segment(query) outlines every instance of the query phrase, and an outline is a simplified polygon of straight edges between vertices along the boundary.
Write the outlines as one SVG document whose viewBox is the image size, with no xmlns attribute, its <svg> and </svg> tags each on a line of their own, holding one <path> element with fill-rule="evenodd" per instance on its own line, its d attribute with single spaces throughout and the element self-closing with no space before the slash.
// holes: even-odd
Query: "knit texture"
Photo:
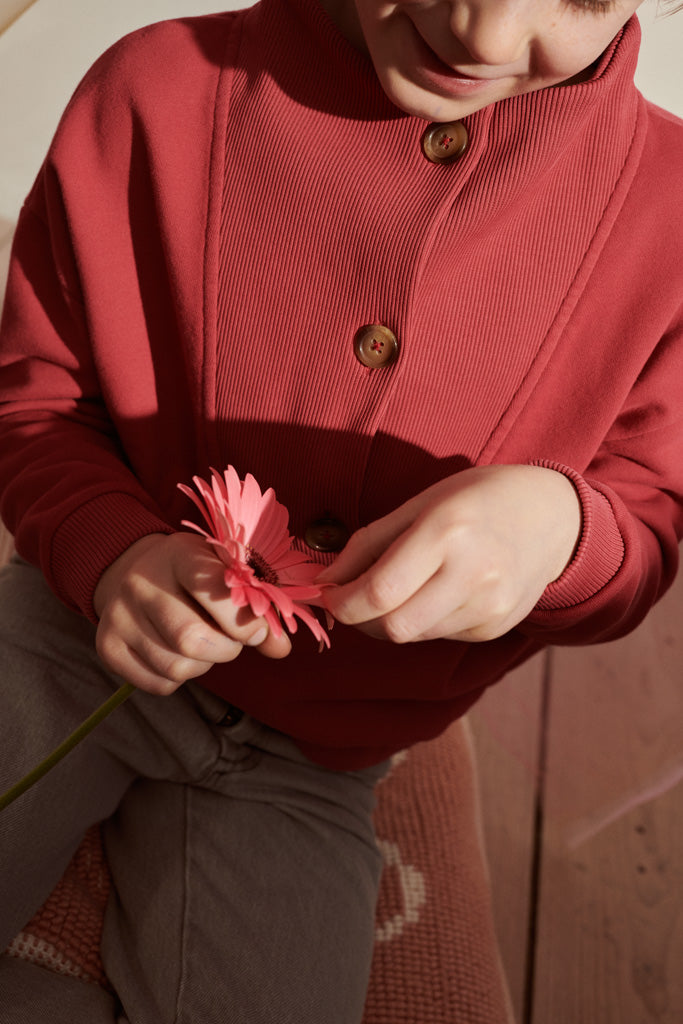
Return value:
<svg viewBox="0 0 683 1024">
<path fill-rule="evenodd" d="M 379 785 L 375 824 L 385 864 L 378 902 L 376 940 L 364 1024 L 503 1024 L 509 1019 L 506 992 L 493 925 L 489 881 L 483 853 L 471 744 L 466 724 L 461 720 L 434 742 L 419 745 L 395 757 L 390 775 Z M 102 985 L 107 984 L 99 954 L 104 908 L 111 883 L 101 847 L 99 828 L 90 829 L 54 893 L 8 949 L 8 953 L 37 965 Z"/>
<path fill-rule="evenodd" d="M 108 984 L 102 965 L 99 951 L 105 906 L 111 886 L 110 876 L 104 855 L 98 826 L 93 826 L 86 834 L 62 878 L 44 905 L 8 947 L 7 953 L 53 971 L 105 986 Z"/>
<path fill-rule="evenodd" d="M 461 720 L 435 742 L 417 745 L 399 759 L 390 777 L 380 785 L 376 825 L 385 861 L 377 918 L 377 935 L 364 1024 L 502 1024 L 511 1019 L 493 924 L 490 885 L 482 847 L 478 803 L 468 729 Z"/>
</svg>

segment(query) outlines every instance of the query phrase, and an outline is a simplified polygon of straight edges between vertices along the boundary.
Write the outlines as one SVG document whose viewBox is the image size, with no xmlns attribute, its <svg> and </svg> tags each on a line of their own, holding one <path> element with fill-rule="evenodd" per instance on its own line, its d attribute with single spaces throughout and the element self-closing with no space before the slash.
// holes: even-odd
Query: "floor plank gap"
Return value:
<svg viewBox="0 0 683 1024">
<path fill-rule="evenodd" d="M 526 972 L 524 994 L 523 1024 L 533 1024 L 534 1014 L 534 998 L 537 958 L 537 940 L 540 900 L 540 890 L 543 862 L 544 822 L 544 800 L 545 782 L 548 758 L 548 729 L 550 718 L 551 683 L 552 667 L 552 648 L 544 652 L 543 676 L 541 687 L 539 715 L 539 743 L 533 819 L 533 838 L 530 867 L 529 897 L 526 942 Z"/>
</svg>

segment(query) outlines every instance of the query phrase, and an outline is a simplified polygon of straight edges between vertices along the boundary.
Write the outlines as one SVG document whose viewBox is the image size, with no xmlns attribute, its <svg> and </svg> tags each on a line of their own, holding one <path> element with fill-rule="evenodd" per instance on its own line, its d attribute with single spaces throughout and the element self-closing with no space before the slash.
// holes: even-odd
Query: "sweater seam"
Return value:
<svg viewBox="0 0 683 1024">
<path fill-rule="evenodd" d="M 223 60 L 218 73 L 214 98 L 213 123 L 210 155 L 207 178 L 206 237 L 204 256 L 204 291 L 202 307 L 202 329 L 203 347 L 200 385 L 202 406 L 204 413 L 204 434 L 203 441 L 208 464 L 216 461 L 218 450 L 216 403 L 217 392 L 218 314 L 222 212 L 226 170 L 225 152 L 227 119 L 232 97 L 234 70 L 243 39 L 245 11 L 229 20 L 229 28 L 223 49 Z"/>
<path fill-rule="evenodd" d="M 645 110 L 643 97 L 636 91 L 632 134 L 621 167 L 580 262 L 569 284 L 564 298 L 531 365 L 515 390 L 506 408 L 481 452 L 477 465 L 490 464 L 497 459 L 520 416 L 529 405 L 552 365 L 564 334 L 580 303 L 588 282 L 593 274 L 628 194 L 629 189 L 638 171 L 647 127 L 643 117 Z M 618 208 L 610 215 L 620 193 L 622 197 Z"/>
</svg>

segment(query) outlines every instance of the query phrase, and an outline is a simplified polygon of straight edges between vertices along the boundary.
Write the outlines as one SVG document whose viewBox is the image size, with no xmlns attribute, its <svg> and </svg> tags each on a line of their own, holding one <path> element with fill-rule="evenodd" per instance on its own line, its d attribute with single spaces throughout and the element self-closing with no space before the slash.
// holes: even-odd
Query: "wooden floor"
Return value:
<svg viewBox="0 0 683 1024">
<path fill-rule="evenodd" d="M 637 632 L 619 642 L 594 648 L 550 650 L 488 693 L 471 715 L 476 740 L 497 923 L 518 1024 L 683 1024 L 683 785 L 683 577 Z"/>
</svg>

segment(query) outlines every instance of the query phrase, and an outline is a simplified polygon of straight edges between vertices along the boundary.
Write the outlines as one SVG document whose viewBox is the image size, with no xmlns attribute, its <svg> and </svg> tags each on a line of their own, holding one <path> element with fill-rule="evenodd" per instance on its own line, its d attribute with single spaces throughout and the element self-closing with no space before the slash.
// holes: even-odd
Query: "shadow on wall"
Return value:
<svg viewBox="0 0 683 1024">
<path fill-rule="evenodd" d="M 16 226 L 15 222 L 0 217 L 0 315 L 4 302 L 4 296 L 9 266 L 10 254 L 13 235 Z"/>
<path fill-rule="evenodd" d="M 0 216 L 0 248 L 9 247 L 14 230 L 16 226 L 16 222 Z"/>
<path fill-rule="evenodd" d="M 16 19 L 22 13 L 36 1 L 34 0 L 0 0 L 0 33 L 6 30 Z"/>
</svg>

